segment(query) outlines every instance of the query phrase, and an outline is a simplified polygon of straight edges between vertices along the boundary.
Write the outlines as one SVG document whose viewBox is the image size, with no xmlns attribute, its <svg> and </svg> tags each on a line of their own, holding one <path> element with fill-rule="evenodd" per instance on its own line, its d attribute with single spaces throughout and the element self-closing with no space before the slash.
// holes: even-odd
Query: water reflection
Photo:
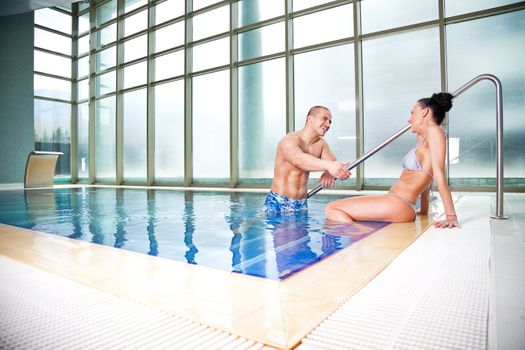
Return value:
<svg viewBox="0 0 525 350">
<path fill-rule="evenodd" d="M 195 218 L 193 200 L 193 192 L 187 190 L 184 194 L 184 233 L 184 243 L 188 249 L 185 253 L 185 257 L 187 262 L 192 264 L 196 264 L 195 260 L 195 256 L 199 251 L 196 247 L 193 242 L 193 237 L 195 230 Z"/>
<path fill-rule="evenodd" d="M 342 225 L 325 226 L 323 214 L 324 205 L 337 196 L 322 196 L 309 202 L 310 211 L 281 215 L 266 215 L 260 211 L 265 194 L 260 193 L 175 191 L 101 188 L 79 188 L 36 191 L 0 191 L 0 222 L 114 247 L 185 262 L 241 273 L 275 279 L 283 279 L 371 234 L 387 224 L 365 222 Z"/>
<path fill-rule="evenodd" d="M 158 242 L 155 235 L 155 230 L 157 219 L 156 219 L 155 190 L 147 190 L 147 232 L 149 243 L 149 248 L 148 255 L 158 256 Z"/>
</svg>

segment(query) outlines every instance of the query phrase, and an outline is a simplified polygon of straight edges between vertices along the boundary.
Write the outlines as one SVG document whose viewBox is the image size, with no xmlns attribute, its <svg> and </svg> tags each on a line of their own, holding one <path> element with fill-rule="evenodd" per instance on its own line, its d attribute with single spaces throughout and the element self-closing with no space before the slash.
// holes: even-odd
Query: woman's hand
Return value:
<svg viewBox="0 0 525 350">
<path fill-rule="evenodd" d="M 456 215 L 446 215 L 446 219 L 445 220 L 441 220 L 434 223 L 434 227 L 441 228 L 453 228 L 455 227 L 460 228 L 460 226 Z"/>
</svg>

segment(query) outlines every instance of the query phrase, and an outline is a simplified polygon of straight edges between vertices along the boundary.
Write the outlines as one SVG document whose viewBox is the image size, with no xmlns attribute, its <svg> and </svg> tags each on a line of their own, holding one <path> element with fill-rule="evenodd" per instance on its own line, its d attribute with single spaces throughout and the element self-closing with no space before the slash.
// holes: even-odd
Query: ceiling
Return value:
<svg viewBox="0 0 525 350">
<path fill-rule="evenodd" d="M 61 5 L 70 4 L 81 0 L 0 0 L 0 16 L 4 16 L 23 13 L 32 11 L 38 9 Z"/>
</svg>

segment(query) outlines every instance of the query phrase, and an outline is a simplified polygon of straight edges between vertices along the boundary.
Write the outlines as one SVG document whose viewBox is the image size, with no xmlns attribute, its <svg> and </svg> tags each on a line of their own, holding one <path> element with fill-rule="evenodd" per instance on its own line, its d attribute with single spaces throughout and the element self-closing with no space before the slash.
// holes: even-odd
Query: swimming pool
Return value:
<svg viewBox="0 0 525 350">
<path fill-rule="evenodd" d="M 333 195 L 320 195 L 310 199 L 308 212 L 285 215 L 264 215 L 260 211 L 266 193 L 121 188 L 101 187 L 81 187 L 38 190 L 0 190 L 0 223 L 21 227 L 71 238 L 203 266 L 277 280 L 282 280 L 305 268 L 366 237 L 386 225 L 386 223 L 366 222 L 325 227 L 323 209 L 327 202 L 342 197 Z"/>
</svg>

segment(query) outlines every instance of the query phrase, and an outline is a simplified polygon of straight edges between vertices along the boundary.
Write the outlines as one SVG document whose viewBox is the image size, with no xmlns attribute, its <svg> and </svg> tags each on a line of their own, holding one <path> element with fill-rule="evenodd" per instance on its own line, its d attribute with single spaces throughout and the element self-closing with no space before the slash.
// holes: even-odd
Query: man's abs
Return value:
<svg viewBox="0 0 525 350">
<path fill-rule="evenodd" d="M 307 190 L 308 172 L 300 171 L 296 170 L 286 171 L 287 169 L 280 169 L 285 171 L 276 171 L 274 177 L 273 183 L 271 188 L 272 192 L 285 196 L 289 198 L 298 199 L 306 198 Z"/>
</svg>

